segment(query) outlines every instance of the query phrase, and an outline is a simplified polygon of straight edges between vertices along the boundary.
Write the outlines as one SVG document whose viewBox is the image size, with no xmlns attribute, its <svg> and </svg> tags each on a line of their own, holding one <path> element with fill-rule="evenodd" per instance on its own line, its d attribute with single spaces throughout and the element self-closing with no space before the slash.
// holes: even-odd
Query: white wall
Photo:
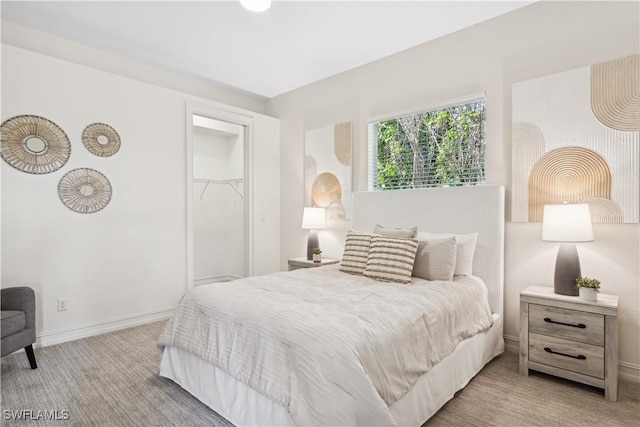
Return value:
<svg viewBox="0 0 640 427">
<path fill-rule="evenodd" d="M 277 253 L 255 263 L 254 270 L 264 273 L 279 269 L 279 242 L 271 243 L 279 233 L 279 148 L 277 121 L 257 113 L 204 99 L 9 45 L 2 44 L 2 121 L 19 114 L 41 115 L 57 123 L 69 136 L 72 146 L 71 158 L 63 168 L 51 174 L 36 176 L 17 171 L 2 161 L 2 287 L 29 285 L 35 289 L 37 300 L 37 326 L 39 341 L 46 344 L 166 316 L 177 303 L 186 288 L 186 103 L 195 103 L 254 118 L 254 136 L 259 145 L 254 150 L 270 163 L 258 165 L 252 175 L 260 182 L 255 187 L 264 194 L 264 185 L 275 187 L 267 199 L 262 193 L 253 204 L 252 228 L 257 238 Z M 68 210 L 57 197 L 57 184 L 63 174 L 76 167 L 90 167 L 102 171 L 112 183 L 113 195 L 110 204 L 99 213 L 83 215 Z M 81 135 L 84 127 L 93 122 L 106 122 L 118 131 L 122 140 L 121 150 L 114 157 L 102 158 L 90 154 L 82 144 Z M 57 312 L 58 297 L 68 298 L 69 311 Z M 275 137 L 265 140 L 259 137 L 266 131 Z"/>
<path fill-rule="evenodd" d="M 127 58 L 88 46 L 66 40 L 6 21 L 1 21 L 2 43 L 62 59 L 84 66 L 90 67 L 143 82 L 170 89 L 186 94 L 208 99 L 252 111 L 263 113 L 265 97 L 260 96 L 226 86 L 214 84 L 209 80 L 193 75 L 189 75 Z"/>
<path fill-rule="evenodd" d="M 525 8 L 278 97 L 267 102 L 267 112 L 280 118 L 282 137 L 281 161 L 282 167 L 282 262 L 305 253 L 306 234 L 299 226 L 304 204 L 303 184 L 304 135 L 307 130 L 347 121 L 354 123 L 354 191 L 367 189 L 367 121 L 372 117 L 415 109 L 434 103 L 486 91 L 488 108 L 486 169 L 488 183 L 505 184 L 509 208 L 511 165 L 511 87 L 513 83 L 620 57 L 639 52 L 640 10 L 637 2 L 539 2 Z M 595 224 L 595 242 L 579 246 L 584 275 L 597 277 L 603 282 L 602 291 L 620 295 L 620 347 L 621 375 L 637 375 L 640 364 L 639 260 L 640 228 L 638 224 L 611 225 Z M 521 290 L 532 284 L 552 285 L 555 245 L 540 240 L 540 223 L 510 223 L 506 226 L 505 309 L 505 333 L 511 346 L 517 345 L 519 326 L 518 298 Z M 319 236 L 325 256 L 336 258 L 341 256 L 344 236 L 349 226 L 349 221 L 334 221 Z"/>
</svg>

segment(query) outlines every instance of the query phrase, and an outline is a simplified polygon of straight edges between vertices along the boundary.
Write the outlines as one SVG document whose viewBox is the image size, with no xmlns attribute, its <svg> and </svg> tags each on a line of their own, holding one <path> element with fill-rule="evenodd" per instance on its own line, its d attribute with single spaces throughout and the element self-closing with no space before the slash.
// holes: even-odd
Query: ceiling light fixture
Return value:
<svg viewBox="0 0 640 427">
<path fill-rule="evenodd" d="M 271 5 L 271 0 L 240 0 L 241 5 L 248 10 L 254 12 L 263 12 L 269 9 Z"/>
</svg>

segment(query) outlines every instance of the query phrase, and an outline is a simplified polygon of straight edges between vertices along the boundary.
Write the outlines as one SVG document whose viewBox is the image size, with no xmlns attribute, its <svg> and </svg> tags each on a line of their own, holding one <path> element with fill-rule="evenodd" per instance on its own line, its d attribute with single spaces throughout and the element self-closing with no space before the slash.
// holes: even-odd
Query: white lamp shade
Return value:
<svg viewBox="0 0 640 427">
<path fill-rule="evenodd" d="M 325 209 L 323 208 L 305 207 L 303 212 L 302 229 L 308 229 L 312 230 L 325 229 L 326 227 L 325 216 Z"/>
<path fill-rule="evenodd" d="M 590 212 L 588 204 L 560 204 L 556 205 L 544 205 L 543 220 L 542 241 L 568 242 L 586 242 L 594 240 L 593 230 L 591 220 Z"/>
<path fill-rule="evenodd" d="M 247 10 L 255 12 L 261 12 L 265 11 L 269 9 L 271 5 L 271 0 L 240 0 L 240 2 Z"/>
</svg>

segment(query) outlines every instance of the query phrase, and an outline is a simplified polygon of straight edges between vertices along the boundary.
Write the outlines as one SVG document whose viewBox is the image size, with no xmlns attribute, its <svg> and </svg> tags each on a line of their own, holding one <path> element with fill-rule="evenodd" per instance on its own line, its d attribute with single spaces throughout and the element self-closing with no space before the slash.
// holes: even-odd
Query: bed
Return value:
<svg viewBox="0 0 640 427">
<path fill-rule="evenodd" d="M 503 351 L 503 287 L 504 189 L 500 186 L 467 187 L 353 193 L 351 229 L 369 231 L 377 224 L 393 227 L 417 226 L 421 230 L 436 233 L 477 233 L 472 276 L 455 278 L 452 282 L 431 282 L 413 278 L 411 285 L 377 283 L 370 278 L 342 273 L 337 265 L 242 279 L 230 283 L 199 286 L 186 295 L 158 342 L 163 352 L 159 375 L 172 380 L 235 425 L 421 425 L 462 388 L 493 358 Z M 465 307 L 478 303 L 478 310 L 465 309 L 458 313 L 437 314 L 438 294 Z M 410 330 L 403 336 L 397 335 L 395 324 L 417 317 L 425 322 L 427 333 Z M 463 326 L 450 336 L 435 332 L 432 322 L 455 323 L 459 317 Z M 422 356 L 423 347 L 432 347 L 439 356 Z M 392 375 L 398 365 L 410 379 Z M 429 315 L 415 311 L 430 304 Z M 470 315 L 475 323 L 463 319 Z M 437 346 L 423 339 L 433 339 Z"/>
</svg>

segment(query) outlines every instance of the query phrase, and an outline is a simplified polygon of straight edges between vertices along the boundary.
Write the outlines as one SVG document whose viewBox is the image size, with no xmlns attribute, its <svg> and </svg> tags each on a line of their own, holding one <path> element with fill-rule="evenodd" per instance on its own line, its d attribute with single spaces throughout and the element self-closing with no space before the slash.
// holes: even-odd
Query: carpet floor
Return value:
<svg viewBox="0 0 640 427">
<path fill-rule="evenodd" d="M 161 354 L 155 344 L 165 322 L 158 322 L 146 325 L 47 347 L 35 350 L 39 368 L 31 371 L 24 351 L 1 358 L 1 424 L 8 426 L 69 426 L 231 426 L 228 422 L 171 381 L 157 376 Z M 620 381 L 618 402 L 605 402 L 602 390 L 541 374 L 533 373 L 528 377 L 519 376 L 517 354 L 503 354 L 490 363 L 460 392 L 426 423 L 427 427 L 446 426 L 640 426 L 640 384 Z"/>
</svg>

